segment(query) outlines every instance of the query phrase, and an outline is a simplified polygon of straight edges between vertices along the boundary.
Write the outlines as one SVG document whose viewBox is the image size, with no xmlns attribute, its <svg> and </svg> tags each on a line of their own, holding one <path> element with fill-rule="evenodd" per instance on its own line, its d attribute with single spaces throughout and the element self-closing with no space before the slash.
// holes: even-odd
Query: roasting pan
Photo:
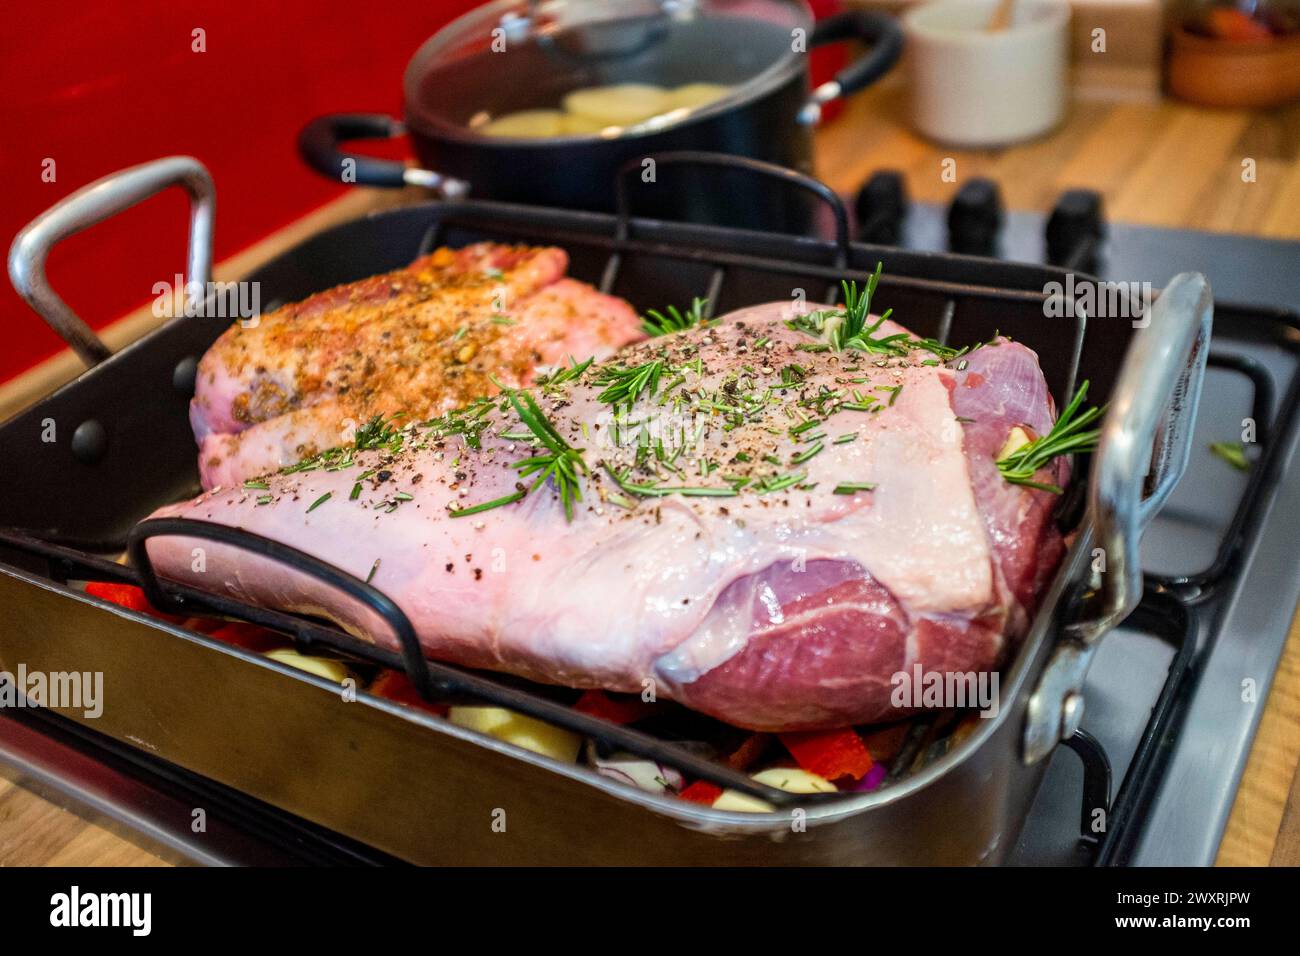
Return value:
<svg viewBox="0 0 1300 956">
<path fill-rule="evenodd" d="M 1058 406 L 1087 378 L 1090 400 L 1110 403 L 1098 452 L 1079 466 L 1059 510 L 1073 543 L 1018 652 L 1003 672 L 1000 711 L 927 765 L 870 793 L 800 796 L 770 790 L 661 738 L 572 711 L 542 687 L 419 660 L 403 655 L 361 644 L 329 625 L 159 584 L 142 558 L 144 538 L 157 534 L 213 535 L 290 562 L 310 558 L 246 534 L 173 521 L 138 523 L 156 507 L 198 492 L 195 448 L 187 417 L 196 363 L 229 320 L 179 317 L 112 356 L 44 281 L 43 258 L 54 243 L 174 184 L 192 197 L 189 280 L 208 283 L 214 198 L 211 179 L 196 160 L 175 156 L 113 175 L 67 198 L 21 233 L 10 254 L 10 273 L 21 293 L 92 366 L 77 379 L 0 426 L 0 670 L 103 672 L 105 705 L 97 719 L 67 708 L 57 714 L 150 759 L 217 782 L 399 858 L 419 863 L 828 864 L 967 864 L 1000 862 L 1012 847 L 1054 746 L 1076 734 L 1083 707 L 1082 682 L 1099 640 L 1134 608 L 1142 593 L 1139 538 L 1185 467 L 1207 351 L 1213 301 L 1205 278 L 1189 273 L 1173 278 L 1139 319 L 1089 314 L 1070 292 L 1091 279 L 1059 269 L 851 243 L 847 210 L 823 183 L 758 162 L 706 154 L 665 154 L 655 160 L 739 168 L 822 204 L 826 237 L 786 236 L 628 217 L 627 178 L 618 179 L 616 214 L 581 213 L 480 201 L 436 202 L 378 213 L 321 232 L 254 272 L 264 310 L 325 288 L 405 265 L 428 248 L 487 240 L 556 244 L 570 252 L 571 273 L 646 309 L 707 293 L 716 313 L 804 291 L 811 300 L 832 293 L 841 278 L 863 279 L 883 261 L 878 300 L 918 334 L 960 344 L 1006 333 L 1036 350 Z M 363 692 L 342 695 L 337 685 L 186 629 L 89 597 L 77 584 L 88 579 L 141 583 L 157 605 L 218 613 L 276 627 L 300 641 L 402 668 L 428 694 L 499 703 L 722 784 L 761 794 L 777 806 L 771 815 L 725 812 L 633 789 L 584 767 L 560 763 Z M 317 562 L 304 566 L 384 613 L 399 635 L 410 625 L 372 586 Z M 111 560 L 129 544 L 137 562 L 130 567 Z"/>
</svg>

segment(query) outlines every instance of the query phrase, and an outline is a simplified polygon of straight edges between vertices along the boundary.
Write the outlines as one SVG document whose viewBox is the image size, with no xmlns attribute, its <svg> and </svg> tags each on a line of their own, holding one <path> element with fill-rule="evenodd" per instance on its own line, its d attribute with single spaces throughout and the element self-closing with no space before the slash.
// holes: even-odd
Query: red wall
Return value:
<svg viewBox="0 0 1300 956">
<path fill-rule="evenodd" d="M 476 4 L 476 0 L 424 0 L 412 3 L 358 2 L 354 0 L 10 0 L 0 18 L 0 179 L 6 189 L 0 208 L 0 247 L 6 249 L 19 229 L 62 197 L 105 174 L 164 155 L 194 154 L 211 170 L 217 185 L 216 262 L 222 260 L 327 201 L 344 189 L 309 172 L 296 156 L 295 137 L 304 120 L 332 110 L 400 110 L 402 72 L 411 54 L 435 29 Z M 95 328 L 151 301 L 153 285 L 183 271 L 187 220 L 184 193 L 173 190 L 62 244 L 51 256 L 48 273 L 57 292 Z M 0 284 L 0 382 L 62 349 L 62 342 L 14 293 L 6 278 Z M 813 73 L 826 75 L 840 61 L 841 51 L 817 51 Z M 206 30 L 206 52 L 192 52 L 192 30 Z M 55 160 L 57 180 L 42 182 L 42 162 Z M 823 13 L 838 6 L 837 0 L 814 0 L 813 7 Z"/>
<path fill-rule="evenodd" d="M 106 173 L 168 154 L 191 153 L 209 166 L 217 185 L 216 260 L 221 260 L 325 202 L 343 189 L 309 172 L 297 158 L 294 142 L 298 128 L 311 116 L 336 110 L 399 110 L 401 74 L 412 52 L 437 28 L 476 3 L 472 0 L 427 0 L 417 3 L 359 3 L 354 0 L 229 0 L 223 3 L 194 0 L 119 0 L 113 3 L 78 0 L 14 0 L 5 6 L 0 32 L 0 181 L 6 189 L 0 208 L 0 246 L 6 250 L 17 230 L 60 198 Z M 53 286 L 79 315 L 96 328 L 151 300 L 153 285 L 183 271 L 187 219 L 184 193 L 173 190 L 64 243 L 50 256 L 49 273 Z M 63 344 L 14 293 L 6 278 L 0 284 L 0 380 L 5 380 L 59 350 Z M 207 52 L 191 52 L 191 31 L 205 29 Z M 57 181 L 42 182 L 42 162 L 55 159 Z"/>
</svg>

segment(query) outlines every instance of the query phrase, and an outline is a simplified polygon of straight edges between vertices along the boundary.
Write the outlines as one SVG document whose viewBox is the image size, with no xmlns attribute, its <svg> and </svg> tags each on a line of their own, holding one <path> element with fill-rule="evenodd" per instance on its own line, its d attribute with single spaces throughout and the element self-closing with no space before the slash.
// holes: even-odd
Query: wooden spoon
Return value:
<svg viewBox="0 0 1300 956">
<path fill-rule="evenodd" d="M 992 17 L 986 28 L 987 32 L 1000 32 L 1007 29 L 1011 25 L 1013 9 L 1015 0 L 999 0 Z"/>
</svg>

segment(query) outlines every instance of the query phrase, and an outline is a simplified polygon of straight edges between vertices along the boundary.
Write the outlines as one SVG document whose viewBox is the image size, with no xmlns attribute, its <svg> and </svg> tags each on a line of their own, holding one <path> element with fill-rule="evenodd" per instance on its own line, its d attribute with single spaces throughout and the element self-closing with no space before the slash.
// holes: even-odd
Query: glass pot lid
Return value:
<svg viewBox="0 0 1300 956">
<path fill-rule="evenodd" d="M 407 69 L 404 93 L 408 125 L 441 135 L 522 140 L 618 137 L 656 130 L 704 113 L 721 110 L 750 93 L 803 68 L 803 58 L 795 53 L 798 37 L 806 42 L 813 18 L 799 0 L 495 0 L 456 20 L 420 47 Z"/>
</svg>

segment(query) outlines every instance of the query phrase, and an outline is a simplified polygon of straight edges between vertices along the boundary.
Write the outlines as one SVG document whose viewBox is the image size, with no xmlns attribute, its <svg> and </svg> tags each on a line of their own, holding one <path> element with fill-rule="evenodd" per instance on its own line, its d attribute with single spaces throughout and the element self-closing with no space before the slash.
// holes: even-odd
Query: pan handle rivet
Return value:
<svg viewBox="0 0 1300 956">
<path fill-rule="evenodd" d="M 197 371 L 197 359 L 192 356 L 187 356 L 178 362 L 174 369 L 172 381 L 173 386 L 178 393 L 188 397 L 194 394 Z"/>
<path fill-rule="evenodd" d="M 1084 699 L 1082 694 L 1077 692 L 1070 692 L 1064 699 L 1062 703 L 1062 739 L 1068 739 L 1079 729 L 1082 719 L 1084 708 Z"/>
<path fill-rule="evenodd" d="M 107 432 L 102 424 L 93 418 L 81 423 L 74 431 L 71 442 L 71 450 L 74 457 L 83 464 L 93 464 L 99 461 L 107 450 L 108 440 Z"/>
</svg>

